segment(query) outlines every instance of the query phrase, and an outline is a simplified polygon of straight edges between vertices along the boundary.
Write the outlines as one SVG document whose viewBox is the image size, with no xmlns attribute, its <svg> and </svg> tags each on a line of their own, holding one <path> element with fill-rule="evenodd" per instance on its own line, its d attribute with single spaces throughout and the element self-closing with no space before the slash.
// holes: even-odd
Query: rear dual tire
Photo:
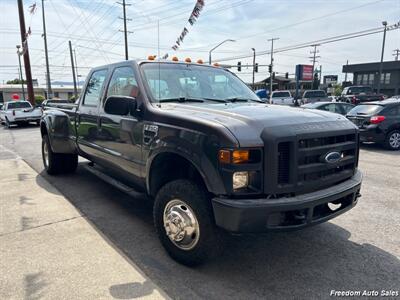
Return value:
<svg viewBox="0 0 400 300">
<path fill-rule="evenodd" d="M 72 173 L 76 170 L 78 163 L 78 154 L 70 154 L 54 153 L 51 148 L 49 138 L 46 134 L 42 138 L 42 157 L 44 166 L 47 173 L 51 175 L 63 174 L 68 173 Z"/>
</svg>

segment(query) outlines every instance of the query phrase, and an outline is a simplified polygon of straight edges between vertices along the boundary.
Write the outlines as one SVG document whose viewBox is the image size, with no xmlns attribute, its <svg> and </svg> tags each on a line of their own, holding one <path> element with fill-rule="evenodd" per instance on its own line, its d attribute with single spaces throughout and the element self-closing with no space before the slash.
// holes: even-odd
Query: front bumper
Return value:
<svg viewBox="0 0 400 300">
<path fill-rule="evenodd" d="M 213 198 L 212 202 L 215 219 L 217 225 L 229 231 L 238 233 L 253 232 L 261 232 L 281 230 L 290 230 L 299 229 L 321 223 L 333 218 L 349 210 L 355 206 L 360 193 L 362 178 L 361 172 L 357 171 L 355 175 L 349 179 L 337 185 L 322 190 L 293 197 L 288 197 L 276 199 L 231 199 L 219 197 Z M 327 204 L 330 203 L 340 207 L 333 210 Z"/>
</svg>

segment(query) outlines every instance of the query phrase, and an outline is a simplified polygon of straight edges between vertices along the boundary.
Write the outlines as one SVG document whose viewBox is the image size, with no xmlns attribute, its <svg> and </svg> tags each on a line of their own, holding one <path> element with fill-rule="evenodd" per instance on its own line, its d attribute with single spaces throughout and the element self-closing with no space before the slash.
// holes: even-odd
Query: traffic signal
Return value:
<svg viewBox="0 0 400 300">
<path fill-rule="evenodd" d="M 269 73 L 273 72 L 272 71 L 272 65 L 269 65 L 268 68 Z"/>
<path fill-rule="evenodd" d="M 254 69 L 255 72 L 258 72 L 258 63 L 256 63 Z"/>
<path fill-rule="evenodd" d="M 285 74 L 285 78 L 288 79 L 289 75 L 289 73 L 287 71 Z"/>
<path fill-rule="evenodd" d="M 240 60 L 237 64 L 237 69 L 239 73 L 241 70 L 241 62 Z"/>
<path fill-rule="evenodd" d="M 272 73 L 272 78 L 275 79 L 275 72 Z"/>
</svg>

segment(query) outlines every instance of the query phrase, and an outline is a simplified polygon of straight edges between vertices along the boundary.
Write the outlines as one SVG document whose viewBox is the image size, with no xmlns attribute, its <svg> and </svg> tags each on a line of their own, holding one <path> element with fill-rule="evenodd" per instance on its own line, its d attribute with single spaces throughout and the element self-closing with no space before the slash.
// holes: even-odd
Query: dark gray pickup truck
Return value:
<svg viewBox="0 0 400 300">
<path fill-rule="evenodd" d="M 128 192 L 143 193 L 154 203 L 154 223 L 162 244 L 170 255 L 179 262 L 190 265 L 201 263 L 219 253 L 222 249 L 224 232 L 243 233 L 298 229 L 324 222 L 345 212 L 354 207 L 360 194 L 362 175 L 358 170 L 359 138 L 357 127 L 341 115 L 321 111 L 277 106 L 261 103 L 256 95 L 237 77 L 226 69 L 193 63 L 147 60 L 143 61 L 128 61 L 96 68 L 90 72 L 80 97 L 76 104 L 46 110 L 41 120 L 42 148 L 44 167 L 50 175 L 76 171 L 79 155 L 91 162 L 85 166 L 102 179 Z"/>
</svg>

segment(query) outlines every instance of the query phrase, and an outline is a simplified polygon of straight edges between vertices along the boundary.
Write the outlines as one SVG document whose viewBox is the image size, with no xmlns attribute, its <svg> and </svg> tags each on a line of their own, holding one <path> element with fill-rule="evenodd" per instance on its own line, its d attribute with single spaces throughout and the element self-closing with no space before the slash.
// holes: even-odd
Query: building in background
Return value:
<svg viewBox="0 0 400 300">
<path fill-rule="evenodd" d="M 380 62 L 367 63 L 359 64 L 343 65 L 342 73 L 353 73 L 353 85 L 367 85 L 372 87 L 376 92 L 377 90 L 379 81 L 380 79 L 380 92 L 384 94 L 389 96 L 396 95 L 400 94 L 400 61 L 388 61 L 383 63 L 381 78 L 379 78 L 379 70 Z"/>
<path fill-rule="evenodd" d="M 0 103 L 6 102 L 12 100 L 12 94 L 18 94 L 21 100 L 23 97 L 22 88 L 21 84 L 0 84 Z M 66 99 L 71 99 L 74 94 L 74 88 L 71 86 L 62 86 L 52 85 L 53 94 L 53 98 Z M 34 86 L 34 92 L 35 96 L 38 95 L 43 96 L 45 99 L 47 95 L 47 89 L 43 86 Z M 26 84 L 25 86 L 25 95 L 27 96 Z M 78 94 L 80 93 L 80 89 L 78 89 Z"/>
</svg>

